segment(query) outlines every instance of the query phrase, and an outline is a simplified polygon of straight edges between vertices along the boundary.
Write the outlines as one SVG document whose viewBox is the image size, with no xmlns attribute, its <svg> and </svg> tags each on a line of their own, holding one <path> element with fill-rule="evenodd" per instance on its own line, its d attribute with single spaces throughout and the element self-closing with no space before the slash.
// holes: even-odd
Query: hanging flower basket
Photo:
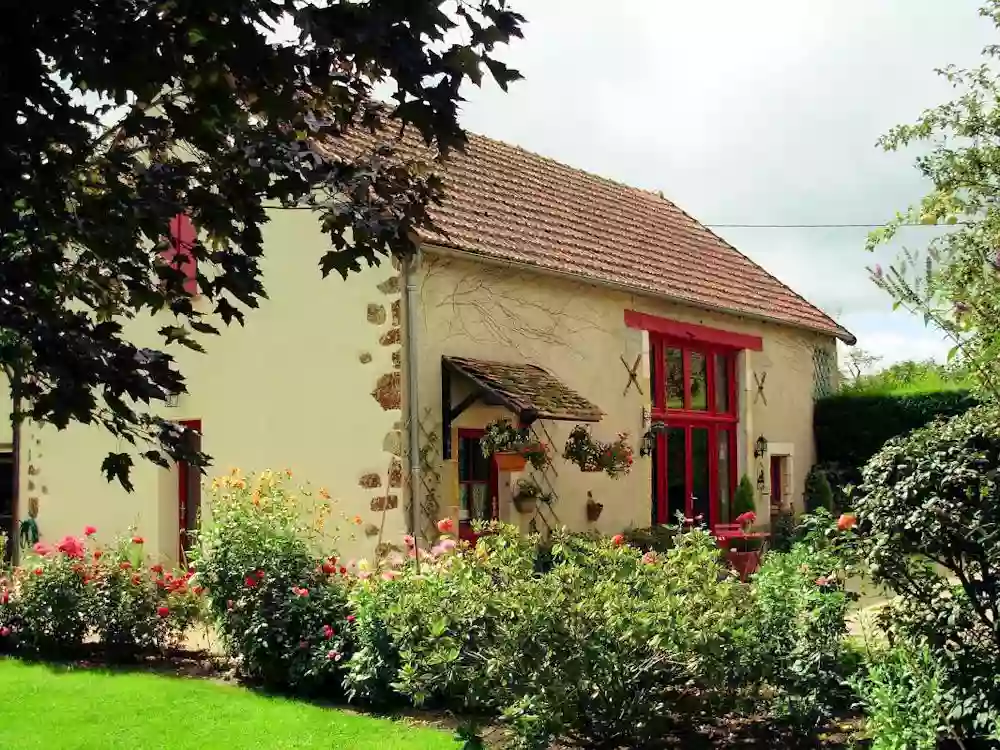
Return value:
<svg viewBox="0 0 1000 750">
<path fill-rule="evenodd" d="M 527 459 L 524 454 L 517 452 L 498 452 L 493 455 L 496 462 L 497 469 L 501 471 L 512 472 L 516 472 L 523 471 L 527 463 Z"/>
<path fill-rule="evenodd" d="M 506 471 L 522 471 L 528 462 L 536 469 L 541 470 L 548 466 L 551 460 L 547 446 L 533 438 L 529 429 L 514 427 L 509 420 L 501 419 L 490 423 L 479 441 L 484 458 L 496 457 L 498 469 Z M 519 459 L 503 458 L 502 454 L 517 454 Z"/>
<path fill-rule="evenodd" d="M 615 479 L 630 471 L 633 461 L 633 448 L 627 443 L 627 433 L 619 433 L 617 440 L 609 443 L 594 439 L 587 427 L 581 425 L 574 428 L 567 439 L 562 457 L 574 463 L 584 472 L 602 472 Z"/>
</svg>

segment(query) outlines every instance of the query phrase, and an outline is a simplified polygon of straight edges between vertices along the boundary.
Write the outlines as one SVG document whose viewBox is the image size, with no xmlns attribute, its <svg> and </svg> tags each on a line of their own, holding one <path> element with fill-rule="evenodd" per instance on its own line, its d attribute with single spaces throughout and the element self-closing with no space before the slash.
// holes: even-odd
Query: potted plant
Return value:
<svg viewBox="0 0 1000 750">
<path fill-rule="evenodd" d="M 629 472 L 633 462 L 633 451 L 627 440 L 627 433 L 622 432 L 614 442 L 608 443 L 594 439 L 588 427 L 579 425 L 571 431 L 564 448 L 563 457 L 574 463 L 584 472 L 606 472 L 612 479 Z"/>
<path fill-rule="evenodd" d="M 538 502 L 550 503 L 552 499 L 550 493 L 545 493 L 539 484 L 532 479 L 522 479 L 517 482 L 512 499 L 516 509 L 523 514 L 529 514 L 534 512 Z"/>
<path fill-rule="evenodd" d="M 735 523 L 739 525 L 741 534 L 731 537 L 728 544 L 727 559 L 730 565 L 740 576 L 741 580 L 745 580 L 758 569 L 763 543 L 763 538 L 758 536 L 748 536 L 757 519 L 756 514 L 752 509 L 742 513 L 735 519 Z"/>
<path fill-rule="evenodd" d="M 528 427 L 515 427 L 508 419 L 499 419 L 489 424 L 480 440 L 481 449 L 484 457 L 495 459 L 498 470 L 505 471 L 522 471 L 529 462 L 536 469 L 544 469 L 550 462 L 548 447 L 532 437 Z"/>
</svg>

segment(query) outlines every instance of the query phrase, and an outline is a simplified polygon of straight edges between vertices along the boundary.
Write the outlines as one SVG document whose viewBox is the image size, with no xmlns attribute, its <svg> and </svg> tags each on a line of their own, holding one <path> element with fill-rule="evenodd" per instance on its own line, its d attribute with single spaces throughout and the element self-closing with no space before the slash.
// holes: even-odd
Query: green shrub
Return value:
<svg viewBox="0 0 1000 750">
<path fill-rule="evenodd" d="M 644 552 L 652 552 L 665 553 L 674 547 L 676 537 L 679 532 L 678 527 L 667 525 L 658 525 L 650 527 L 627 529 L 624 533 L 625 540 L 631 546 Z"/>
<path fill-rule="evenodd" d="M 757 650 L 749 650 L 751 680 L 759 686 L 770 686 L 774 691 L 773 702 L 779 715 L 796 723 L 816 725 L 849 708 L 852 696 L 843 683 L 854 661 L 845 647 L 846 626 L 845 618 L 851 597 L 844 590 L 844 563 L 833 545 L 819 544 L 813 538 L 795 544 L 788 553 L 772 552 L 766 554 L 752 582 L 753 603 L 747 617 L 747 627 Z"/>
<path fill-rule="evenodd" d="M 82 648 L 89 629 L 87 591 L 83 564 L 75 558 L 55 552 L 27 558 L 25 567 L 15 571 L 15 597 L 12 603 L 15 636 L 17 649 L 34 656 L 44 658 L 61 658 L 77 654 Z"/>
<path fill-rule="evenodd" d="M 997 500 L 1000 489 L 1000 413 L 995 408 L 978 407 L 945 422 L 939 422 L 890 442 L 866 465 L 856 507 L 865 536 L 865 556 L 875 582 L 890 587 L 900 598 L 885 613 L 889 635 L 919 648 L 927 646 L 946 683 L 949 720 L 960 733 L 973 738 L 991 732 L 1000 704 L 1000 680 L 996 668 L 996 655 L 1000 646 L 1000 631 L 996 626 L 1000 609 L 1000 504 Z"/>
<path fill-rule="evenodd" d="M 831 512 L 834 510 L 834 495 L 826 472 L 818 466 L 814 465 L 807 474 L 804 487 L 804 500 L 807 513 L 814 513 L 821 509 Z"/>
<path fill-rule="evenodd" d="M 729 522 L 733 522 L 742 514 L 748 512 L 756 512 L 755 497 L 755 489 L 749 477 L 744 474 L 741 478 L 736 490 L 730 510 L 730 517 Z"/>
<path fill-rule="evenodd" d="M 865 716 L 865 731 L 872 741 L 871 750 L 936 750 L 939 736 L 944 727 L 946 710 L 939 669 L 928 648 L 915 649 L 903 643 L 879 650 L 869 655 L 863 671 L 849 680 L 860 699 L 860 704 Z"/>
<path fill-rule="evenodd" d="M 927 424 L 937 418 L 945 418 L 964 413 L 978 402 L 968 391 L 950 390 L 946 391 L 908 395 L 863 395 L 841 394 L 817 400 L 814 411 L 814 429 L 818 464 L 840 467 L 845 472 L 847 481 L 857 483 L 860 469 L 889 439 L 906 434 Z"/>
<path fill-rule="evenodd" d="M 795 539 L 796 525 L 796 520 L 794 512 L 788 509 L 782 509 L 770 519 L 771 528 L 770 549 L 776 552 L 789 552 Z"/>
</svg>

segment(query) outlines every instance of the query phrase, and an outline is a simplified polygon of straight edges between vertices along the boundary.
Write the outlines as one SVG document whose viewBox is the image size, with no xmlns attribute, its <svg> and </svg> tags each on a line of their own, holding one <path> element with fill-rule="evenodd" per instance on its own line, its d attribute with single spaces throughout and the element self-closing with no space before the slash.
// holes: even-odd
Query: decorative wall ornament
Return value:
<svg viewBox="0 0 1000 750">
<path fill-rule="evenodd" d="M 633 384 L 640 395 L 644 394 L 638 379 L 638 373 L 642 360 L 642 354 L 638 354 L 632 366 L 629 366 L 623 355 L 620 355 L 620 359 L 628 374 L 628 381 L 622 395 L 627 395 Z"/>
<path fill-rule="evenodd" d="M 766 407 L 768 404 L 764 390 L 768 373 L 766 371 L 760 374 L 754 372 L 753 375 L 756 387 L 756 391 L 753 402 L 755 405 L 760 399 Z"/>
</svg>

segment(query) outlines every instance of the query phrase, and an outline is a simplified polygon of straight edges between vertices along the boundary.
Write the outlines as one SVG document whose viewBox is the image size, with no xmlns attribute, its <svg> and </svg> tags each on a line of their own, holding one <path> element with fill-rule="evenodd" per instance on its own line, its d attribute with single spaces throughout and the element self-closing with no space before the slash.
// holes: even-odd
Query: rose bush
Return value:
<svg viewBox="0 0 1000 750">
<path fill-rule="evenodd" d="M 22 565 L 0 581 L 0 647 L 41 658 L 61 658 L 78 654 L 89 641 L 109 659 L 132 658 L 142 653 L 161 652 L 177 641 L 198 615 L 201 607 L 201 591 L 188 586 L 189 574 L 164 574 L 162 566 L 149 566 L 144 559 L 141 540 L 135 538 L 118 542 L 106 549 L 95 546 L 90 539 L 96 530 L 87 526 L 83 537 L 66 536 L 53 546 L 41 541 L 26 555 Z"/>
<path fill-rule="evenodd" d="M 336 536 L 326 523 L 332 509 L 324 490 L 315 495 L 307 488 L 288 487 L 290 472 L 266 472 L 245 478 L 238 471 L 214 481 L 209 521 L 201 531 L 191 559 L 198 581 L 209 589 L 212 614 L 229 655 L 237 659 L 243 676 L 276 687 L 331 696 L 342 694 L 343 668 L 351 653 L 347 604 L 348 569 L 334 557 L 321 554 L 321 547 L 335 543 Z"/>
</svg>

